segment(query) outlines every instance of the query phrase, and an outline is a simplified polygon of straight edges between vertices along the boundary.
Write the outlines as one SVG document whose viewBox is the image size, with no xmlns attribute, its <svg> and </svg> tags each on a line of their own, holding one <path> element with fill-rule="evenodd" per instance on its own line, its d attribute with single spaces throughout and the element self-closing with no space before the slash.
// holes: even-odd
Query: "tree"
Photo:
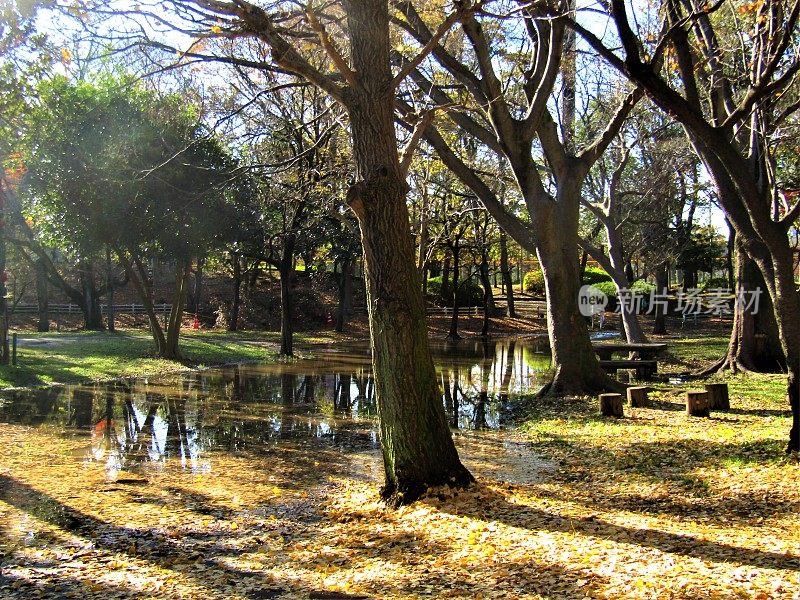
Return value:
<svg viewBox="0 0 800 600">
<path fill-rule="evenodd" d="M 12 0 L 0 0 L 0 93 L 0 364 L 8 364 L 10 359 L 8 339 L 8 322 L 6 256 L 7 223 L 12 223 L 15 219 L 8 218 L 16 213 L 15 206 L 16 189 L 19 183 L 19 140 L 23 117 L 29 107 L 29 98 L 36 80 L 48 73 L 52 63 L 52 55 L 45 36 L 36 32 L 35 18 L 39 3 L 35 0 L 17 2 Z"/>
<path fill-rule="evenodd" d="M 800 4 L 799 0 L 750 3 L 742 6 L 724 0 L 711 5 L 695 0 L 665 0 L 657 6 L 664 20 L 660 31 L 648 31 L 631 24 L 625 0 L 610 0 L 610 16 L 621 50 L 612 50 L 599 35 L 578 23 L 571 23 L 598 54 L 648 94 L 654 103 L 680 123 L 717 187 L 718 199 L 745 250 L 760 270 L 773 305 L 781 344 L 788 364 L 787 394 L 794 418 L 786 452 L 800 451 L 800 321 L 800 298 L 794 278 L 793 254 L 787 233 L 800 213 L 800 204 L 786 196 L 775 176 L 776 153 L 780 131 L 800 108 L 800 103 L 783 93 L 795 86 L 800 63 L 796 49 Z"/>
<path fill-rule="evenodd" d="M 543 391 L 555 394 L 582 394 L 619 386 L 602 371 L 592 348 L 586 324 L 578 309 L 579 269 L 577 246 L 581 187 L 590 168 L 612 140 L 640 95 L 635 91 L 627 95 L 605 126 L 594 130 L 586 140 L 576 139 L 574 127 L 575 107 L 575 70 L 567 67 L 561 77 L 560 99 L 555 92 L 563 54 L 571 66 L 576 51 L 564 26 L 571 2 L 553 2 L 555 18 L 543 13 L 544 5 L 525 5 L 501 19 L 484 13 L 480 4 L 471 5 L 461 19 L 461 35 L 446 41 L 438 39 L 412 2 L 396 2 L 400 14 L 393 20 L 415 43 L 432 48 L 433 73 L 428 73 L 400 54 L 396 61 L 410 69 L 418 90 L 426 94 L 431 107 L 448 107 L 446 114 L 453 124 L 508 162 L 528 214 L 513 214 L 500 203 L 489 185 L 451 147 L 435 126 L 426 128 L 424 136 L 443 160 L 477 195 L 502 228 L 524 248 L 537 253 L 546 281 L 548 328 L 555 372 L 553 381 Z M 409 104 L 402 108 L 404 114 L 415 116 Z M 555 117 L 552 111 L 557 105 L 560 109 Z"/>
<path fill-rule="evenodd" d="M 415 500 L 429 485 L 465 485 L 473 478 L 461 464 L 448 428 L 428 344 L 423 301 L 417 280 L 407 207 L 405 202 L 407 165 L 399 159 L 394 126 L 394 92 L 407 73 L 392 73 L 390 64 L 389 13 L 386 0 L 366 0 L 318 7 L 310 5 L 304 14 L 294 13 L 292 7 L 281 5 L 268 9 L 246 1 L 229 2 L 212 0 L 173 1 L 176 12 L 168 17 L 175 20 L 188 15 L 191 29 L 202 27 L 204 37 L 217 35 L 271 48 L 271 62 L 258 64 L 248 60 L 246 43 L 223 55 L 204 55 L 251 68 L 278 69 L 296 74 L 318 87 L 343 106 L 348 113 L 356 168 L 356 181 L 348 190 L 347 201 L 359 221 L 368 287 L 368 305 L 372 352 L 386 481 L 381 495 L 394 505 Z M 336 74 L 328 75 L 316 66 L 320 53 L 313 50 L 323 50 Z M 317 39 L 319 44 L 306 54 L 302 43 L 291 44 L 299 31 L 304 42 Z M 458 12 L 445 23 L 449 27 L 458 16 Z M 342 52 L 346 42 L 349 58 Z M 203 53 L 186 52 L 187 57 Z"/>
<path fill-rule="evenodd" d="M 27 154 L 27 181 L 30 203 L 28 210 L 40 228 L 51 232 L 51 237 L 70 241 L 80 256 L 89 257 L 106 247 L 114 250 L 145 306 L 159 356 L 177 359 L 179 332 L 192 260 L 232 234 L 233 209 L 226 193 L 234 165 L 216 141 L 203 133 L 177 97 L 158 98 L 123 79 L 100 77 L 96 83 L 80 82 L 74 85 L 62 76 L 40 85 L 40 103 L 29 115 Z M 147 259 L 159 253 L 173 262 L 175 274 L 172 308 L 166 328 L 161 326 L 153 304 L 152 282 L 147 273 Z"/>
</svg>

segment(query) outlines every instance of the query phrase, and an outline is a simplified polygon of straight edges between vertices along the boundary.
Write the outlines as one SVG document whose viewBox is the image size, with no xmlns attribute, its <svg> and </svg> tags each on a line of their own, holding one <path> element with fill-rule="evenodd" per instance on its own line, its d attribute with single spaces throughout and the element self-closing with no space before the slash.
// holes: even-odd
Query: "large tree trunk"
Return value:
<svg viewBox="0 0 800 600">
<path fill-rule="evenodd" d="M 358 181 L 348 192 L 348 202 L 358 218 L 361 230 L 366 277 L 373 366 L 376 387 L 381 442 L 386 478 L 382 496 L 394 505 L 413 501 L 431 485 L 465 485 L 474 480 L 460 462 L 446 420 L 428 342 L 423 300 L 418 280 L 406 201 L 407 186 L 399 164 L 394 126 L 394 104 L 389 57 L 388 6 L 385 0 L 363 0 L 347 4 L 353 66 L 357 84 L 350 91 L 348 104 Z"/>
<path fill-rule="evenodd" d="M 740 371 L 771 372 L 786 371 L 786 361 L 781 347 L 774 309 L 763 276 L 754 261 L 747 256 L 740 244 L 736 242 L 735 261 L 735 275 L 736 289 L 744 301 L 735 303 L 733 325 L 728 349 L 723 359 L 706 372 L 729 369 L 735 373 Z M 760 290 L 758 310 L 754 311 L 752 306 L 747 306 L 751 292 Z"/>
<path fill-rule="evenodd" d="M 507 307 L 506 314 L 509 317 L 516 318 L 516 312 L 514 302 L 513 282 L 511 276 L 511 269 L 509 263 L 507 237 L 506 232 L 500 231 L 500 247 L 501 251 L 500 260 L 500 269 L 502 274 L 503 286 L 505 291 Z"/>
<path fill-rule="evenodd" d="M 48 271 L 47 266 L 41 258 L 35 261 L 36 285 L 38 312 L 38 323 L 37 330 L 40 332 L 48 332 L 50 328 L 49 301 L 49 292 Z"/>
<path fill-rule="evenodd" d="M 547 319 L 553 366 L 555 370 L 553 381 L 541 391 L 550 395 L 582 395 L 618 387 L 601 368 L 592 346 L 585 317 L 580 312 L 578 306 L 579 282 L 578 235 L 579 185 L 561 184 L 557 201 L 542 205 L 533 220 L 536 228 L 537 254 L 544 276 L 547 305 Z"/>
<path fill-rule="evenodd" d="M 782 347 L 786 360 L 788 374 L 787 385 L 787 394 L 793 417 L 787 452 L 800 452 L 800 345 L 798 341 L 800 337 L 800 297 L 794 280 L 793 259 L 792 249 L 784 241 L 770 240 L 776 244 L 772 247 L 770 260 L 774 275 L 774 286 L 769 286 Z M 763 275 L 765 269 L 759 264 Z M 783 244 L 779 250 L 778 244 Z"/>
</svg>

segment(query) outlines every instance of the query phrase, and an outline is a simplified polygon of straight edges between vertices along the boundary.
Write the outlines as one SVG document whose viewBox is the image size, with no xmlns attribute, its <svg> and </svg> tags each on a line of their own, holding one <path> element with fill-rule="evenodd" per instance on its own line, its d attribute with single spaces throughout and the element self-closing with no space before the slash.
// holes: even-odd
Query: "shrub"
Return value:
<svg viewBox="0 0 800 600">
<path fill-rule="evenodd" d="M 611 276 L 606 271 L 599 267 L 587 266 L 583 274 L 582 281 L 583 285 L 594 285 L 603 282 L 611 282 L 612 280 Z"/>
<path fill-rule="evenodd" d="M 543 296 L 545 293 L 545 286 L 543 272 L 539 267 L 530 271 L 525 274 L 523 280 L 523 284 L 525 291 L 534 294 Z"/>
<path fill-rule="evenodd" d="M 729 289 L 729 282 L 727 277 L 713 277 L 705 280 L 701 285 L 701 291 L 706 292 L 713 289 Z"/>
<path fill-rule="evenodd" d="M 631 291 L 636 292 L 644 296 L 650 297 L 651 292 L 656 291 L 656 286 L 653 284 L 642 279 L 638 279 L 630 287 Z"/>
<path fill-rule="evenodd" d="M 468 281 L 459 281 L 458 303 L 459 307 L 472 306 L 482 306 L 483 302 L 483 288 L 473 278 Z M 448 290 L 447 298 L 443 296 L 442 291 L 443 276 L 439 276 L 428 279 L 427 284 L 428 295 L 433 296 L 438 302 L 447 306 L 452 306 L 453 300 L 453 294 L 452 289 Z"/>
<path fill-rule="evenodd" d="M 612 281 L 608 280 L 609 281 L 601 281 L 596 283 L 590 284 L 595 288 L 603 293 L 610 298 L 617 298 L 618 295 L 616 286 Z"/>
</svg>

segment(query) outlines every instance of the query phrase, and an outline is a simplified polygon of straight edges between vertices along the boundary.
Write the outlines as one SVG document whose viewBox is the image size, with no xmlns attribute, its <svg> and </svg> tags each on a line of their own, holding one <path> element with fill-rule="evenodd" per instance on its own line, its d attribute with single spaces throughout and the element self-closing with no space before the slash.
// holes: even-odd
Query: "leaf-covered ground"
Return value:
<svg viewBox="0 0 800 600">
<path fill-rule="evenodd" d="M 55 429 L 0 424 L 0 597 L 13 598 L 353 598 L 800 598 L 800 466 L 781 454 L 790 423 L 778 393 L 780 378 L 763 377 L 732 382 L 732 411 L 705 420 L 686 417 L 678 395 L 666 388 L 653 394 L 653 408 L 627 410 L 624 420 L 602 419 L 592 398 L 535 405 L 523 430 L 513 434 L 457 433 L 458 448 L 479 480 L 469 491 L 438 490 L 413 506 L 393 512 L 375 501 L 380 480 L 380 462 L 375 453 L 345 454 L 311 449 L 299 442 L 256 454 L 242 451 L 209 455 L 192 467 L 175 462 L 150 463 L 136 473 L 119 472 L 109 481 L 101 451 L 90 458 L 91 440 Z"/>
</svg>

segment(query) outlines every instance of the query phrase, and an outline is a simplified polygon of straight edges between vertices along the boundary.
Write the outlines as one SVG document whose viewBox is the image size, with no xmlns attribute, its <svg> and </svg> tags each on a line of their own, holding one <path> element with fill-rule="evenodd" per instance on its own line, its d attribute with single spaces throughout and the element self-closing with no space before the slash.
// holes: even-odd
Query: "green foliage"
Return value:
<svg viewBox="0 0 800 600">
<path fill-rule="evenodd" d="M 82 253 L 92 253 L 107 245 L 137 253 L 156 248 L 168 257 L 188 259 L 220 245 L 235 234 L 235 204 L 245 189 L 231 183 L 230 175 L 235 165 L 218 141 L 208 135 L 197 125 L 191 110 L 176 96 L 159 97 L 123 78 L 104 76 L 93 82 L 72 83 L 60 76 L 39 85 L 40 103 L 28 116 L 27 152 L 27 213 L 44 236 Z"/>
<path fill-rule="evenodd" d="M 459 282 L 458 299 L 458 306 L 462 307 L 471 306 L 480 306 L 483 302 L 483 288 L 473 279 Z M 442 276 L 438 276 L 433 278 L 428 279 L 427 286 L 428 294 L 433 296 L 446 306 L 452 306 L 453 302 L 453 293 L 450 287 L 446 290 L 447 294 L 443 294 L 442 286 L 443 282 Z"/>
<path fill-rule="evenodd" d="M 589 284 L 595 288 L 603 293 L 610 298 L 617 298 L 618 295 L 616 285 L 611 281 L 598 281 L 600 282 Z"/>
<path fill-rule="evenodd" d="M 528 272 L 524 275 L 523 282 L 524 289 L 528 292 L 537 295 L 545 295 L 545 285 L 543 273 L 539 267 Z"/>
<path fill-rule="evenodd" d="M 587 266 L 582 277 L 582 283 L 585 285 L 594 285 L 603 282 L 611 282 L 612 280 L 611 276 L 606 271 L 601 268 L 592 266 Z"/>
<path fill-rule="evenodd" d="M 712 289 L 727 289 L 730 287 L 729 282 L 727 277 L 713 277 L 705 280 L 700 286 L 702 291 L 706 292 Z"/>
<path fill-rule="evenodd" d="M 646 296 L 652 292 L 656 290 L 656 286 L 653 284 L 643 279 L 639 279 L 631 283 L 630 290 Z"/>
</svg>

